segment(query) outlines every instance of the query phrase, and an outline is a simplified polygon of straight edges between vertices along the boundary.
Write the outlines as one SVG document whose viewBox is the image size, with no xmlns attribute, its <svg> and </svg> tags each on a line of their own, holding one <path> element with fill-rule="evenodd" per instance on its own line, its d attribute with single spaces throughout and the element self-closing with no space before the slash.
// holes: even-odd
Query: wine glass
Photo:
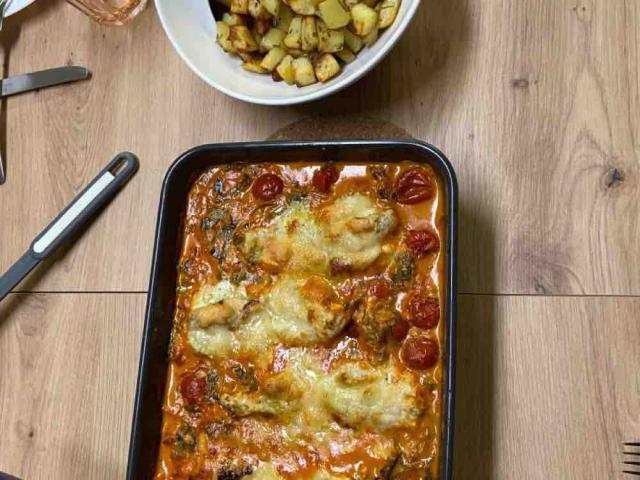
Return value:
<svg viewBox="0 0 640 480">
<path fill-rule="evenodd" d="M 66 0 L 72 5 L 98 22 L 102 24 L 121 25 L 132 19 L 146 7 L 147 0 Z"/>
</svg>

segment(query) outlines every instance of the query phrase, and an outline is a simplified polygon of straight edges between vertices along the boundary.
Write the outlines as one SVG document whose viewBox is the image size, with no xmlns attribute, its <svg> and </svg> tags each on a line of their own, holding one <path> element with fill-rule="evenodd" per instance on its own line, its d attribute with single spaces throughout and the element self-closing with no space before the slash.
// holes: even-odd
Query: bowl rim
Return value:
<svg viewBox="0 0 640 480">
<path fill-rule="evenodd" d="M 168 25 L 168 19 L 162 5 L 163 0 L 155 0 L 155 7 L 164 31 L 171 44 L 180 57 L 198 77 L 211 86 L 229 96 L 250 103 L 262 105 L 275 106 L 293 105 L 313 101 L 337 92 L 351 85 L 359 80 L 385 58 L 389 51 L 393 48 L 412 20 L 421 2 L 420 0 L 401 0 L 409 2 L 409 7 L 399 26 L 392 35 L 387 38 L 379 51 L 359 70 L 342 80 L 338 77 L 337 81 L 308 94 L 303 93 L 285 98 L 268 98 L 244 94 L 225 87 L 207 76 L 192 62 L 174 37 Z M 304 91 L 302 86 L 298 91 Z"/>
</svg>

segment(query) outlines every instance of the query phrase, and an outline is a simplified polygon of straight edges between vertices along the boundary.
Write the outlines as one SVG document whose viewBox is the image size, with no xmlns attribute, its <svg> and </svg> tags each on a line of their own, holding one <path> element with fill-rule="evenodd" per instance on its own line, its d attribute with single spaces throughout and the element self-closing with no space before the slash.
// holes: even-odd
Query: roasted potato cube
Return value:
<svg viewBox="0 0 640 480">
<path fill-rule="evenodd" d="M 317 24 L 318 40 L 318 51 L 325 53 L 330 53 L 337 52 L 343 49 L 345 37 L 342 31 L 332 30 L 328 29 L 326 25 L 322 20 L 318 19 L 316 23 Z"/>
<path fill-rule="evenodd" d="M 374 8 L 378 2 L 378 0 L 360 0 L 361 3 L 363 3 L 369 7 Z"/>
<path fill-rule="evenodd" d="M 285 56 L 277 67 L 276 70 L 278 74 L 287 84 L 291 85 L 295 83 L 295 73 L 293 68 L 293 64 L 294 58 L 290 55 Z"/>
<path fill-rule="evenodd" d="M 260 2 L 263 6 L 273 17 L 277 17 L 279 13 L 280 5 L 280 0 L 260 0 Z"/>
<path fill-rule="evenodd" d="M 278 15 L 275 22 L 277 27 L 278 28 L 286 33 L 288 31 L 291 21 L 294 17 L 294 14 L 290 7 L 284 3 L 281 2 Z"/>
<path fill-rule="evenodd" d="M 288 4 L 292 10 L 296 13 L 300 15 L 314 15 L 316 12 L 316 6 L 314 0 L 288 0 Z"/>
<path fill-rule="evenodd" d="M 297 58 L 303 56 L 308 56 L 308 52 L 305 52 L 299 49 L 287 49 L 288 52 L 292 57 Z"/>
<path fill-rule="evenodd" d="M 255 73 L 264 74 L 268 71 L 261 66 L 262 58 L 258 57 L 253 57 L 241 65 L 246 70 Z"/>
<path fill-rule="evenodd" d="M 324 83 L 332 78 L 339 73 L 341 69 L 339 64 L 333 55 L 329 53 L 325 53 L 316 61 L 314 70 L 316 75 L 317 79 Z"/>
<path fill-rule="evenodd" d="M 230 13 L 243 14 L 245 15 L 249 13 L 248 6 L 249 8 L 249 0 L 230 0 Z"/>
<path fill-rule="evenodd" d="M 347 47 L 344 47 L 342 50 L 335 53 L 336 56 L 345 63 L 350 63 L 356 59 L 356 55 Z"/>
<path fill-rule="evenodd" d="M 278 47 L 271 49 L 263 59 L 260 65 L 261 67 L 270 72 L 276 68 L 286 55 L 286 51 L 281 48 Z"/>
<path fill-rule="evenodd" d="M 233 46 L 230 40 L 230 26 L 221 21 L 216 23 L 217 29 L 216 35 L 216 39 L 219 45 L 227 52 L 233 52 Z"/>
<path fill-rule="evenodd" d="M 262 36 L 263 35 L 260 35 L 255 28 L 251 30 L 251 34 L 256 44 L 257 45 L 259 46 L 261 42 Z"/>
<path fill-rule="evenodd" d="M 364 44 L 368 47 L 370 47 L 377 41 L 379 34 L 379 30 L 377 26 L 377 24 L 374 29 L 373 29 L 362 39 Z"/>
<path fill-rule="evenodd" d="M 242 16 L 237 14 L 229 13 L 224 13 L 222 21 L 229 26 L 234 26 L 243 25 L 246 23 L 245 22 Z"/>
<path fill-rule="evenodd" d="M 343 3 L 349 10 L 358 3 L 359 3 L 360 0 L 343 0 Z"/>
<path fill-rule="evenodd" d="M 315 17 L 311 16 L 307 16 L 303 18 L 302 25 L 302 29 L 301 46 L 302 50 L 307 51 L 312 51 L 318 48 L 318 36 L 316 26 L 316 21 Z"/>
<path fill-rule="evenodd" d="M 271 28 L 262 38 L 260 45 L 260 51 L 266 52 L 274 48 L 283 46 L 283 40 L 285 36 L 285 32 L 277 28 Z"/>
<path fill-rule="evenodd" d="M 295 76 L 295 83 L 299 86 L 306 86 L 317 82 L 313 66 L 309 58 L 305 56 L 294 59 L 292 64 Z"/>
<path fill-rule="evenodd" d="M 272 27 L 273 23 L 272 19 L 256 19 L 254 25 L 254 27 L 256 31 L 261 37 L 267 33 Z"/>
<path fill-rule="evenodd" d="M 400 4 L 400 0 L 383 0 L 377 5 L 376 9 L 379 9 L 378 28 L 386 28 L 390 26 L 394 21 L 396 17 L 399 10 Z"/>
<path fill-rule="evenodd" d="M 218 2 L 219 3 L 227 7 L 228 9 L 230 6 L 230 0 L 217 0 Z"/>
<path fill-rule="evenodd" d="M 352 52 L 357 53 L 361 50 L 363 46 L 363 42 L 361 38 L 345 28 L 341 30 L 343 32 L 345 44 Z"/>
<path fill-rule="evenodd" d="M 269 13 L 259 0 L 249 0 L 248 10 L 250 15 L 257 20 L 261 20 L 270 19 L 271 15 Z"/>
<path fill-rule="evenodd" d="M 340 3 L 340 0 L 325 0 L 318 5 L 319 14 L 320 18 L 324 21 L 329 29 L 337 29 L 348 25 L 351 20 L 351 15 L 347 9 Z"/>
<path fill-rule="evenodd" d="M 351 13 L 354 30 L 357 35 L 361 37 L 365 37 L 377 26 L 378 20 L 378 13 L 373 9 L 362 3 L 359 3 L 352 8 Z"/>
<path fill-rule="evenodd" d="M 252 52 L 257 50 L 258 46 L 250 30 L 244 25 L 234 26 L 229 27 L 230 31 L 229 37 L 234 49 L 240 52 Z"/>
<path fill-rule="evenodd" d="M 284 45 L 288 48 L 293 49 L 301 49 L 302 25 L 302 17 L 296 16 L 291 20 L 288 32 L 283 41 Z"/>
</svg>

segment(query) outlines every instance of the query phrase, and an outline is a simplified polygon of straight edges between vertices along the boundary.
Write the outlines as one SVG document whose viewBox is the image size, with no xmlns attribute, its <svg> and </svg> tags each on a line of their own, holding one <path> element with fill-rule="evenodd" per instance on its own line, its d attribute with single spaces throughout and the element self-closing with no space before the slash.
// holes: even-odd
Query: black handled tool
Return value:
<svg viewBox="0 0 640 480">
<path fill-rule="evenodd" d="M 88 221 L 124 186 L 137 170 L 139 165 L 137 157 L 131 153 L 125 152 L 116 156 L 94 179 L 34 240 L 28 250 L 0 279 L 0 301 L 4 298 L 18 283 L 42 261 L 52 255 L 65 241 L 85 227 Z"/>
</svg>

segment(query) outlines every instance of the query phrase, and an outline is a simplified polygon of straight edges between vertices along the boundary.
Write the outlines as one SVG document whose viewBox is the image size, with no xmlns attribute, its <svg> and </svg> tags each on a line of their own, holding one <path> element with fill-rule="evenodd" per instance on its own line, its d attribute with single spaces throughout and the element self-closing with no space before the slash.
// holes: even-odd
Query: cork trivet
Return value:
<svg viewBox="0 0 640 480">
<path fill-rule="evenodd" d="M 306 118 L 288 125 L 277 131 L 268 138 L 268 140 L 333 140 L 356 139 L 370 140 L 379 139 L 390 139 L 413 140 L 412 136 L 403 129 L 391 123 L 385 121 L 363 116 L 349 115 L 345 116 L 322 116 Z"/>
</svg>

